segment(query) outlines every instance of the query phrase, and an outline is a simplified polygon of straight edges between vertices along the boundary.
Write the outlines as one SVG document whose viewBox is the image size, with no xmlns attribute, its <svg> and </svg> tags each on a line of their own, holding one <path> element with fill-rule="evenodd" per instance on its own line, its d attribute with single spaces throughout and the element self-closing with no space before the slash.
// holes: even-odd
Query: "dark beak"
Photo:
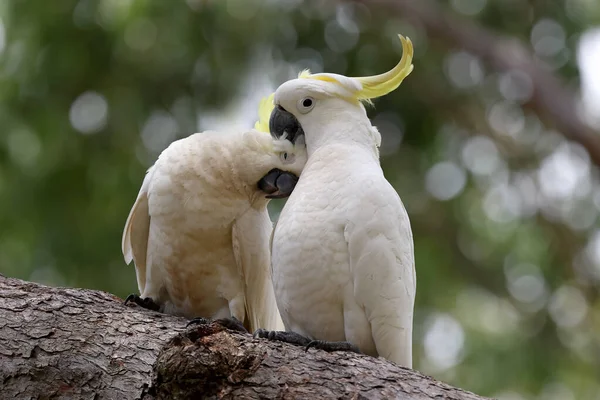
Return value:
<svg viewBox="0 0 600 400">
<path fill-rule="evenodd" d="M 278 139 L 287 132 L 286 139 L 294 143 L 299 136 L 304 135 L 304 131 L 295 116 L 280 106 L 276 106 L 274 110 L 272 111 L 269 122 L 269 128 L 271 135 Z"/>
<path fill-rule="evenodd" d="M 270 171 L 257 183 L 258 189 L 267 194 L 266 198 L 272 199 L 275 198 L 284 198 L 289 197 L 298 181 L 298 177 L 292 173 L 275 168 Z"/>
</svg>

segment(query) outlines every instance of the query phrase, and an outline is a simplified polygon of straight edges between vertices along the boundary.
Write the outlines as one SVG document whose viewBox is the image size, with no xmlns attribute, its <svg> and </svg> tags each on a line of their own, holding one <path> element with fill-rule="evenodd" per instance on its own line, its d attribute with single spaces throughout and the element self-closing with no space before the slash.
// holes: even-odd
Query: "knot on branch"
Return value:
<svg viewBox="0 0 600 400">
<path fill-rule="evenodd" d="M 218 324 L 212 323 L 193 327 L 173 337 L 163 348 L 159 354 L 156 364 L 152 390 L 158 399 L 171 399 L 206 398 L 215 396 L 219 398 L 225 397 L 239 384 L 246 378 L 254 374 L 265 357 L 266 349 L 249 339 L 250 335 L 229 331 Z"/>
</svg>

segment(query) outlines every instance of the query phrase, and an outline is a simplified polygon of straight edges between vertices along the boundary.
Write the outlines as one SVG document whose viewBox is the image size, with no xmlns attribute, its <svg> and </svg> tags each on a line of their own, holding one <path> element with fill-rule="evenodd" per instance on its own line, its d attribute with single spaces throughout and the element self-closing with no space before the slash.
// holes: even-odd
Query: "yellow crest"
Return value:
<svg viewBox="0 0 600 400">
<path fill-rule="evenodd" d="M 269 128 L 269 122 L 270 116 L 274 108 L 274 93 L 269 96 L 264 98 L 260 101 L 258 114 L 260 119 L 255 123 L 254 129 L 266 133 L 270 133 Z"/>
<path fill-rule="evenodd" d="M 355 100 L 367 101 L 369 104 L 371 99 L 383 96 L 395 90 L 408 75 L 412 72 L 413 46 L 411 40 L 400 35 L 398 35 L 402 44 L 403 53 L 401 59 L 395 67 L 389 71 L 379 75 L 364 77 L 346 77 L 341 75 L 325 73 L 315 74 L 311 74 L 309 70 L 305 70 L 300 73 L 298 77 L 306 79 L 314 79 L 343 87 L 345 93 L 351 93 L 351 97 Z"/>
</svg>

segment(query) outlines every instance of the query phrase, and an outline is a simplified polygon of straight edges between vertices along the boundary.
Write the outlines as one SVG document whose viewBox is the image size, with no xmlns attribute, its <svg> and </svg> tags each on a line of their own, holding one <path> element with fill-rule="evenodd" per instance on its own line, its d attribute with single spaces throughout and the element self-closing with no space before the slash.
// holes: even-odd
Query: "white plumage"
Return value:
<svg viewBox="0 0 600 400">
<path fill-rule="evenodd" d="M 275 103 L 278 108 L 271 118 L 275 136 L 286 130 L 286 118 L 294 120 L 291 125 L 299 124 L 304 132 L 308 153 L 308 160 L 299 181 L 281 213 L 272 237 L 272 262 L 274 287 L 278 305 L 286 329 L 317 340 L 334 341 L 348 341 L 357 346 L 361 352 L 375 356 L 381 356 L 404 366 L 412 367 L 412 329 L 416 282 L 413 241 L 409 218 L 397 193 L 385 178 L 379 162 L 380 135 L 376 128 L 372 126 L 359 99 L 374 97 L 374 89 L 384 94 L 396 88 L 413 67 L 404 57 L 412 58 L 412 44 L 391 75 L 365 78 L 349 78 L 331 74 L 302 74 L 299 79 L 289 81 L 280 86 L 275 93 Z M 385 88 L 375 89 L 377 82 L 377 77 Z M 368 83 L 371 91 L 365 94 Z"/>
<path fill-rule="evenodd" d="M 251 130 L 247 132 L 218 133 L 214 132 L 198 133 L 172 143 L 160 156 L 147 173 L 136 201 L 129 215 L 123 235 L 122 248 L 126 263 L 135 262 L 138 285 L 142 298 L 148 297 L 161 306 L 162 311 L 188 317 L 223 318 L 234 317 L 253 330 L 259 328 L 276 329 L 281 326 L 270 280 L 270 265 L 269 243 L 272 227 L 267 210 L 268 199 L 257 187 L 257 182 L 274 167 L 299 175 L 306 158 L 304 145 L 294 146 L 287 140 L 275 140 L 267 133 Z"/>
<path fill-rule="evenodd" d="M 280 215 L 274 234 L 272 248 L 273 278 L 277 301 L 286 329 L 320 340 L 335 341 L 348 341 L 358 346 L 361 352 L 375 356 L 379 355 L 410 368 L 412 357 L 412 322 L 415 293 L 415 277 L 412 235 L 409 220 L 399 197 L 376 165 L 372 154 L 351 144 L 345 145 L 325 145 L 311 153 L 302 176 Z"/>
</svg>

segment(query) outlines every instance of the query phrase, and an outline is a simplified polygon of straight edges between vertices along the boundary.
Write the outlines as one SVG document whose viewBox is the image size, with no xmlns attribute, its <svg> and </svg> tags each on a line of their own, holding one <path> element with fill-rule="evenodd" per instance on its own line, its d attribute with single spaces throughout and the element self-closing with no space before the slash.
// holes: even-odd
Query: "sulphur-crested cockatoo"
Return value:
<svg viewBox="0 0 600 400">
<path fill-rule="evenodd" d="M 273 106 L 272 97 L 263 100 L 259 111 L 260 119 L 253 130 L 242 132 L 202 132 L 174 142 L 162 152 L 155 164 L 148 170 L 137 198 L 126 222 L 122 240 L 122 249 L 126 263 L 134 261 L 140 295 L 131 295 L 127 298 L 146 308 L 191 318 L 198 317 L 229 320 L 233 317 L 247 329 L 283 326 L 276 306 L 270 274 L 270 259 L 269 242 L 273 227 L 266 208 L 270 197 L 287 197 L 292 190 L 306 160 L 305 144 L 268 135 L 268 121 Z"/>
<path fill-rule="evenodd" d="M 309 159 L 297 184 L 279 216 L 272 238 L 272 272 L 275 294 L 286 332 L 255 331 L 256 336 L 282 340 L 329 350 L 356 350 L 369 355 L 382 357 L 407 367 L 412 367 L 412 331 L 416 281 L 412 232 L 408 215 L 397 193 L 384 176 L 379 160 L 380 132 L 371 124 L 362 103 L 394 91 L 412 70 L 413 47 L 411 41 L 400 36 L 403 52 L 402 60 L 390 71 L 377 76 L 354 78 L 328 73 L 311 74 L 305 70 L 298 78 L 285 82 L 275 92 L 275 107 L 270 119 L 270 133 L 276 137 L 286 134 L 291 141 L 305 139 Z"/>
</svg>

